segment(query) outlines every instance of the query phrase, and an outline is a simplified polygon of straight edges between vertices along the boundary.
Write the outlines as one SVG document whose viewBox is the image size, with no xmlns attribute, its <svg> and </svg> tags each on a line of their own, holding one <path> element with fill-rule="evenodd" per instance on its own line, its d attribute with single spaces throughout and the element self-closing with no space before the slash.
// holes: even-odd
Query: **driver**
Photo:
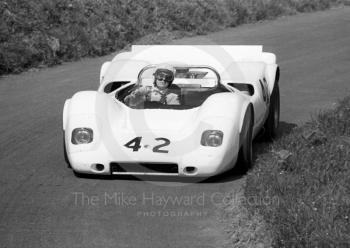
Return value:
<svg viewBox="0 0 350 248">
<path fill-rule="evenodd" d="M 164 105 L 180 105 L 179 96 L 179 87 L 175 85 L 172 85 L 175 75 L 175 68 L 167 64 L 162 64 L 157 66 L 153 75 L 154 79 L 153 86 L 142 86 L 136 89 L 129 95 L 123 101 L 129 106 L 136 106 L 147 101 L 150 102 L 157 102 Z"/>
</svg>

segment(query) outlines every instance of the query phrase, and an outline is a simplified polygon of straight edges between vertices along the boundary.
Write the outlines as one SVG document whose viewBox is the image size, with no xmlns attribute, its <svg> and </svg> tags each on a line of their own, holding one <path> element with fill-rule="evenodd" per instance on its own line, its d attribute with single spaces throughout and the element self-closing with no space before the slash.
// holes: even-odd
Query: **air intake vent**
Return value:
<svg viewBox="0 0 350 248">
<path fill-rule="evenodd" d="M 114 162 L 110 163 L 111 173 L 112 174 L 148 174 L 152 175 L 161 174 L 178 174 L 178 165 L 174 163 L 121 163 Z"/>
<path fill-rule="evenodd" d="M 227 84 L 241 91 L 246 92 L 251 96 L 254 95 L 254 88 L 251 84 L 237 83 L 229 83 Z"/>
<path fill-rule="evenodd" d="M 104 88 L 104 92 L 106 93 L 110 93 L 124 85 L 130 82 L 131 81 L 115 81 L 117 82 L 112 82 L 107 84 Z"/>
</svg>

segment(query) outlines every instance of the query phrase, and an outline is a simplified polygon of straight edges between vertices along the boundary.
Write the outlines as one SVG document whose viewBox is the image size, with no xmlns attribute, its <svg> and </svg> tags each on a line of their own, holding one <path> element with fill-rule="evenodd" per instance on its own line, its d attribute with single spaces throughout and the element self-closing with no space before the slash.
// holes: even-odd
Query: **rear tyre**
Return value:
<svg viewBox="0 0 350 248">
<path fill-rule="evenodd" d="M 252 108 L 253 107 L 249 106 L 245 115 L 243 122 L 242 130 L 240 136 L 241 142 L 240 140 L 241 146 L 238 157 L 238 164 L 241 169 L 245 172 L 252 166 L 253 162 L 253 149 L 252 145 L 253 135 L 253 126 L 254 118 Z"/>
<path fill-rule="evenodd" d="M 268 117 L 264 125 L 265 133 L 265 138 L 268 140 L 272 140 L 276 138 L 278 133 L 279 122 L 280 114 L 280 95 L 278 82 L 276 82 L 273 89 L 270 100 L 269 113 Z"/>
</svg>

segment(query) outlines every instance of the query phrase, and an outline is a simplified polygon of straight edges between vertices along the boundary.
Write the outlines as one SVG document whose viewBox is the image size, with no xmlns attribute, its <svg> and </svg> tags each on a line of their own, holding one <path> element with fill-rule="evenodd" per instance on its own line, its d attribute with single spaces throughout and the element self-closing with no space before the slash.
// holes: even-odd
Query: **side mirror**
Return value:
<svg viewBox="0 0 350 248">
<path fill-rule="evenodd" d="M 106 72 L 109 67 L 111 63 L 112 62 L 108 61 L 102 64 L 104 65 L 101 66 L 100 73 L 100 84 L 102 83 Z"/>
</svg>

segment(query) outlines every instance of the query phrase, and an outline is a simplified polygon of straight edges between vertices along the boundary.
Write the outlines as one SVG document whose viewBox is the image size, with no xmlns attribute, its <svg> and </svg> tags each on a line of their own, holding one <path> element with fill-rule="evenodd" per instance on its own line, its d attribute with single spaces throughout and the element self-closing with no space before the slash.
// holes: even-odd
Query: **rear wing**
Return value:
<svg viewBox="0 0 350 248">
<path fill-rule="evenodd" d="M 144 59 L 154 60 L 154 62 L 177 61 L 181 62 L 186 61 L 186 63 L 195 64 L 205 64 L 210 63 L 210 58 L 217 60 L 221 63 L 236 61 L 240 61 L 244 62 L 248 61 L 263 62 L 267 64 L 276 64 L 276 56 L 272 53 L 263 52 L 263 45 L 133 45 L 129 55 Z"/>
</svg>

